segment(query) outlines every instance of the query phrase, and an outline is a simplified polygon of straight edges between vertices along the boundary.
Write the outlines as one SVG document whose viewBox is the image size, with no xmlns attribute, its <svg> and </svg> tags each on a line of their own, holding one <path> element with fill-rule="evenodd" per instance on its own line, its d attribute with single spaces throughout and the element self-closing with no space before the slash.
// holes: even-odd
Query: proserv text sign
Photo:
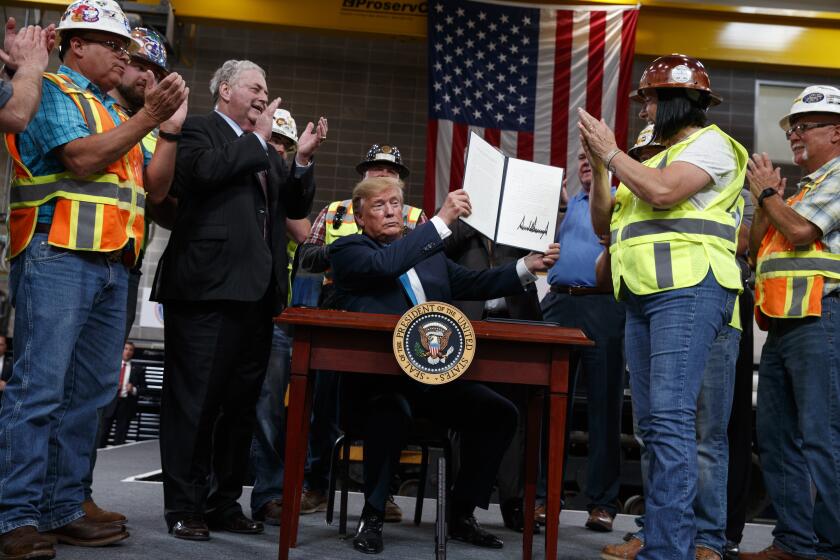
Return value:
<svg viewBox="0 0 840 560">
<path fill-rule="evenodd" d="M 428 2 L 424 1 L 409 1 L 373 0 L 342 0 L 341 12 L 354 12 L 366 15 L 382 15 L 389 16 L 396 15 L 425 17 L 428 13 Z"/>
<path fill-rule="evenodd" d="M 427 1 L 408 0 L 404 1 L 392 0 L 340 0 L 341 4 L 337 14 L 345 26 L 381 33 L 396 32 L 412 36 L 425 36 L 429 5 Z"/>
</svg>

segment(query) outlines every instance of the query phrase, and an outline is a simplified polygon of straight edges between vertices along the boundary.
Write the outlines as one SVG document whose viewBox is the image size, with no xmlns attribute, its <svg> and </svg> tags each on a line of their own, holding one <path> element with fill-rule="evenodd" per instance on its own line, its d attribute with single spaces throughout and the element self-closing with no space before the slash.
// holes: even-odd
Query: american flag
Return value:
<svg viewBox="0 0 840 560">
<path fill-rule="evenodd" d="M 472 130 L 510 156 L 569 169 L 569 192 L 577 192 L 576 156 L 579 145 L 576 108 L 581 106 L 615 130 L 619 147 L 625 147 L 637 13 L 636 6 L 584 7 L 534 7 L 530 5 L 462 0 L 435 0 L 430 3 L 428 23 L 429 111 L 424 198 L 424 210 L 430 215 L 441 205 L 447 193 L 461 187 L 467 138 Z"/>
</svg>

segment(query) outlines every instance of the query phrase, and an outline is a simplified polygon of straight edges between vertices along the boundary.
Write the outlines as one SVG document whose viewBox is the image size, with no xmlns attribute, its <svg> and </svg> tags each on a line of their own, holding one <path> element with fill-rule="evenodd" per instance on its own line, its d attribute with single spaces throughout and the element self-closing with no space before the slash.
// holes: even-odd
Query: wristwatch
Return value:
<svg viewBox="0 0 840 560">
<path fill-rule="evenodd" d="M 778 194 L 777 190 L 772 187 L 767 187 L 762 191 L 758 197 L 757 202 L 759 207 L 763 207 L 763 203 L 766 198 L 770 196 Z"/>
</svg>

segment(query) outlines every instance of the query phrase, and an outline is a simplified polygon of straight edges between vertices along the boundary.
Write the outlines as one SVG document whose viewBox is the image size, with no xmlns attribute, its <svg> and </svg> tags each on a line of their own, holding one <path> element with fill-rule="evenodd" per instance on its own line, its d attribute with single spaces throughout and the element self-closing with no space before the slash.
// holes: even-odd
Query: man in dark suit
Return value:
<svg viewBox="0 0 840 560">
<path fill-rule="evenodd" d="M 136 414 L 139 392 L 145 388 L 145 367 L 140 364 L 136 364 L 132 362 L 135 351 L 135 344 L 128 340 L 124 345 L 117 392 L 113 400 L 103 411 L 101 437 L 99 444 L 100 448 L 106 446 L 112 425 L 116 424 L 114 434 L 114 445 L 120 445 L 126 442 L 129 425 Z"/>
<path fill-rule="evenodd" d="M 503 458 L 496 481 L 499 492 L 499 501 L 505 527 L 522 532 L 524 525 L 523 513 L 525 438 L 525 417 L 527 402 L 527 386 L 513 384 L 495 385 L 494 389 L 509 399 L 517 406 L 520 420 L 512 441 Z M 526 256 L 529 251 L 509 246 L 496 244 L 463 221 L 457 220 L 449 226 L 452 234 L 443 241 L 445 255 L 460 265 L 472 270 L 484 270 L 514 262 Z M 483 301 L 458 301 L 452 302 L 472 320 L 491 318 L 542 321 L 542 316 L 536 287 L 531 283 L 525 290 L 515 295 Z"/>
<path fill-rule="evenodd" d="M 241 494 L 255 419 L 255 408 L 269 356 L 273 316 L 280 312 L 287 298 L 286 218 L 306 218 L 314 195 L 312 155 L 327 136 L 327 122 L 322 117 L 316 127 L 310 122 L 299 138 L 297 154 L 290 169 L 267 143 L 271 136 L 273 115 L 280 100 L 269 103 L 264 71 L 252 62 L 229 60 L 216 72 L 210 84 L 216 107 L 210 114 L 187 118 L 180 138 L 173 193 L 179 199 L 176 222 L 156 274 L 153 299 L 164 303 L 166 356 L 161 416 L 161 456 L 164 479 L 165 518 L 174 537 L 207 541 L 210 527 L 243 533 L 262 533 L 262 524 L 245 517 L 237 501 Z"/>
<path fill-rule="evenodd" d="M 503 541 L 480 527 L 473 514 L 475 507 L 486 508 L 500 462 L 516 427 L 517 413 L 513 403 L 481 383 L 459 382 L 433 387 L 422 385 L 404 377 L 385 379 L 362 376 L 342 377 L 342 390 L 347 420 L 359 428 L 365 439 L 364 468 L 365 504 L 353 544 L 356 549 L 365 553 L 382 552 L 382 524 L 391 475 L 397 467 L 401 450 L 415 413 L 431 417 L 441 425 L 457 430 L 461 437 L 461 466 L 453 485 L 450 531 L 452 538 L 483 547 L 501 548 Z M 439 213 L 428 223 L 417 227 L 411 235 L 402 238 L 402 181 L 390 178 L 374 178 L 361 181 L 354 190 L 353 199 L 356 219 L 364 233 L 343 237 L 332 244 L 330 254 L 339 306 L 346 310 L 379 313 L 403 313 L 415 303 L 434 300 L 448 302 L 458 299 L 486 299 L 522 293 L 523 287 L 535 280 L 534 272 L 547 269 L 556 259 L 559 250 L 554 244 L 546 254 L 530 254 L 514 263 L 490 270 L 474 271 L 460 266 L 443 256 L 443 239 L 451 234 L 450 225 L 471 211 L 468 194 L 459 190 L 450 194 Z"/>
</svg>

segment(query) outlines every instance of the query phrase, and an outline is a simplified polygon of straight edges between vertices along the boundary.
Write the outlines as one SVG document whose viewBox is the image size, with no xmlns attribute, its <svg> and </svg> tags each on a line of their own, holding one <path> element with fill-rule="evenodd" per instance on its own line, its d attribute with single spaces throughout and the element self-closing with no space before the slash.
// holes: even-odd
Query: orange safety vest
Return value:
<svg viewBox="0 0 840 560">
<path fill-rule="evenodd" d="M 49 244 L 67 249 L 105 252 L 118 251 L 134 238 L 135 262 L 143 247 L 145 195 L 143 184 L 143 154 L 139 143 L 130 149 L 124 156 L 107 166 L 102 172 L 84 177 L 78 177 L 67 171 L 37 177 L 24 165 L 18 149 L 16 134 L 8 133 L 5 138 L 6 146 L 14 165 L 14 177 L 10 190 L 10 258 L 14 258 L 28 246 L 34 233 L 39 207 L 54 199 L 56 203 L 48 239 Z M 101 101 L 90 91 L 82 90 L 66 75 L 45 73 L 44 78 L 50 81 L 71 98 L 83 116 L 92 134 L 104 133 L 115 128 L 112 116 Z M 121 123 L 129 119 L 120 108 L 114 106 Z"/>
<path fill-rule="evenodd" d="M 760 328 L 767 331 L 768 317 L 781 318 L 802 318 L 808 316 L 821 316 L 821 303 L 825 277 L 840 279 L 840 255 L 826 251 L 822 242 L 817 240 L 807 247 L 796 247 L 771 224 L 763 239 L 757 255 L 756 280 L 756 303 L 755 310 L 756 320 Z M 807 184 L 795 195 L 786 201 L 788 207 L 803 199 L 806 193 L 819 187 L 823 180 L 835 170 L 840 172 L 839 165 L 834 166 L 816 180 Z"/>
</svg>

